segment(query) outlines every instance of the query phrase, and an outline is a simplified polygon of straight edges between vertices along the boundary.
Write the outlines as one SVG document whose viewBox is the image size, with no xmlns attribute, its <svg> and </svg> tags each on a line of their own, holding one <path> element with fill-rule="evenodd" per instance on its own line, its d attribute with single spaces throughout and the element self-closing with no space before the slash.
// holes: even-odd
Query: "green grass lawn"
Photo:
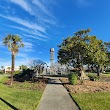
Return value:
<svg viewBox="0 0 110 110">
<path fill-rule="evenodd" d="M 14 106 L 16 108 L 15 110 L 19 109 L 20 110 L 36 110 L 37 107 L 43 92 L 44 91 L 29 90 L 21 89 L 21 90 L 16 88 L 12 88 L 7 86 L 2 83 L 6 80 L 7 80 L 7 78 L 5 75 L 4 78 L 1 74 L 0 76 L 0 110 L 13 110 L 12 107 L 8 106 L 10 105 Z"/>
<path fill-rule="evenodd" d="M 109 76 L 110 78 L 110 74 L 101 74 L 104 76 Z"/>
<path fill-rule="evenodd" d="M 81 110 L 110 110 L 110 92 L 102 92 L 98 93 L 85 93 L 75 94 L 71 94 L 72 96 L 78 104 L 80 106 Z"/>
</svg>

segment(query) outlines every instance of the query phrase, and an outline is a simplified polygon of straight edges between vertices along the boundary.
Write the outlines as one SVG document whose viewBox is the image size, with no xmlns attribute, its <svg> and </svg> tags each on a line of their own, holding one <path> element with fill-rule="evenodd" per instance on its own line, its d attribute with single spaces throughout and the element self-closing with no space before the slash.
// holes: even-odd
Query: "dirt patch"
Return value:
<svg viewBox="0 0 110 110">
<path fill-rule="evenodd" d="M 97 81 L 93 81 L 85 80 L 82 85 L 79 80 L 77 84 L 78 85 L 70 85 L 68 79 L 61 79 L 62 82 L 65 87 L 69 92 L 74 93 L 82 93 L 97 92 L 110 92 L 110 82 L 105 82 Z"/>
<path fill-rule="evenodd" d="M 13 82 L 13 86 L 11 88 L 21 89 L 30 90 L 34 90 L 43 91 L 45 88 L 47 84 L 48 80 L 48 78 L 42 78 L 34 82 L 30 81 L 21 82 L 17 81 L 15 81 Z M 10 80 L 9 80 L 4 83 L 5 84 L 10 87 Z"/>
</svg>

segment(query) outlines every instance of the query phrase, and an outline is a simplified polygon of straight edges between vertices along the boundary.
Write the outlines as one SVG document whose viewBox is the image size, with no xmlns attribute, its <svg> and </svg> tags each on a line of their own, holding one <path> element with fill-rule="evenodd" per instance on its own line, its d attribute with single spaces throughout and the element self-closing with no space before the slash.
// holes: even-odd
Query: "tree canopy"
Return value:
<svg viewBox="0 0 110 110">
<path fill-rule="evenodd" d="M 58 57 L 58 61 L 62 64 L 73 64 L 73 66 L 79 68 L 83 68 L 83 65 L 86 64 L 93 64 L 99 66 L 103 66 L 108 60 L 107 50 L 108 50 L 105 44 L 102 40 L 97 39 L 97 37 L 95 36 L 91 36 L 89 35 L 90 29 L 86 29 L 88 30 L 82 30 L 75 33 L 74 36 L 70 37 L 70 36 L 63 40 L 63 42 L 59 46 Z"/>
<path fill-rule="evenodd" d="M 24 47 L 24 43 L 23 45 L 22 40 L 18 35 L 14 35 L 8 34 L 10 35 L 6 35 L 8 36 L 3 39 L 3 44 L 8 47 L 8 48 L 14 56 L 15 55 L 18 53 L 19 49 L 19 48 Z"/>
</svg>

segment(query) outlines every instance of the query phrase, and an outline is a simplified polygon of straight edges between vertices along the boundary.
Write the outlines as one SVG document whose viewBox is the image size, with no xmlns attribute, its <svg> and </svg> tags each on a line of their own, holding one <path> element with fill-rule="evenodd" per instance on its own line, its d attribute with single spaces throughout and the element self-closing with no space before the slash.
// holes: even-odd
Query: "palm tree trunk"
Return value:
<svg viewBox="0 0 110 110">
<path fill-rule="evenodd" d="M 11 77 L 11 81 L 10 85 L 12 86 L 13 82 L 13 77 L 14 71 L 14 67 L 15 63 L 14 65 L 15 57 L 15 56 L 16 55 L 12 54 L 12 64 Z"/>
</svg>

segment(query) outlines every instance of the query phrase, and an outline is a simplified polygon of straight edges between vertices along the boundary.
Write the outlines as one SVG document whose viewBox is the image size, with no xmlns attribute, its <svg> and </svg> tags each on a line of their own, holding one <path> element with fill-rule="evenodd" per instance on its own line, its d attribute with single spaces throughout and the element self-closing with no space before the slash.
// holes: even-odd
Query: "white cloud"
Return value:
<svg viewBox="0 0 110 110">
<path fill-rule="evenodd" d="M 23 53 L 19 53 L 18 52 L 17 57 L 21 57 L 26 58 L 27 56 L 27 55 Z"/>
<path fill-rule="evenodd" d="M 32 0 L 32 4 L 33 3 L 38 7 L 39 7 L 40 10 L 49 16 L 53 17 L 52 16 L 52 15 L 49 11 L 47 7 L 46 9 L 46 5 L 45 5 L 40 1 L 42 0 Z"/>
<path fill-rule="evenodd" d="M 29 42 L 24 42 L 25 47 L 28 48 L 32 48 L 33 46 L 33 44 Z"/>
<path fill-rule="evenodd" d="M 33 44 L 29 42 L 23 42 L 25 46 L 23 47 L 25 48 L 21 48 L 21 51 L 26 52 L 30 52 L 34 51 L 33 46 Z"/>
<path fill-rule="evenodd" d="M 48 5 L 53 5 L 54 1 L 48 1 L 48 3 L 43 1 L 44 0 L 33 0 L 30 2 L 27 0 L 10 0 L 10 2 L 15 4 L 21 7 L 31 15 L 32 15 L 44 22 L 50 24 L 55 25 L 56 24 L 55 19 L 55 18 L 52 14 L 48 8 L 49 7 L 51 7 L 47 5 L 50 4 Z M 48 18 L 44 17 L 46 14 L 49 18 L 49 21 Z M 44 14 L 42 14 L 43 11 Z"/>
<path fill-rule="evenodd" d="M 10 2 L 11 2 L 18 5 L 24 9 L 26 11 L 33 15 L 33 12 L 31 8 L 28 3 L 24 0 L 10 0 Z"/>
<path fill-rule="evenodd" d="M 52 19 L 43 19 L 44 22 L 49 24 L 56 25 L 55 18 L 54 20 Z"/>
<path fill-rule="evenodd" d="M 0 64 L 0 66 L 10 66 L 11 64 L 11 60 L 7 60 L 9 61 L 6 60 L 4 62 L 3 60 Z"/>
<path fill-rule="evenodd" d="M 35 30 L 35 29 L 41 32 L 47 33 L 46 32 L 46 31 L 44 27 L 40 26 L 39 25 L 34 23 L 30 23 L 29 21 L 24 20 L 17 17 L 8 16 L 2 15 L 0 14 L 1 17 L 8 19 L 15 22 L 24 26 L 32 29 Z"/>
<path fill-rule="evenodd" d="M 21 59 L 17 59 L 15 63 L 16 66 L 24 65 L 28 65 L 28 63 L 27 58 L 23 58 Z"/>
<path fill-rule="evenodd" d="M 23 59 L 15 59 L 15 66 L 26 65 L 28 65 L 28 62 L 26 58 L 21 58 Z M 10 66 L 11 64 L 11 58 L 8 60 L 2 60 L 2 63 L 1 61 L 0 66 Z"/>
<path fill-rule="evenodd" d="M 37 31 L 34 31 L 32 34 L 36 36 L 39 36 L 43 38 L 48 38 L 48 36 L 41 33 Z"/>
<path fill-rule="evenodd" d="M 37 35 L 38 34 L 34 35 L 30 35 L 24 34 L 24 36 L 32 38 L 38 40 L 43 41 L 47 41 L 47 38 L 42 38 Z"/>
<path fill-rule="evenodd" d="M 34 3 L 34 5 L 38 6 L 36 7 L 38 8 L 43 12 L 48 15 L 48 16 L 53 17 L 53 16 L 50 12 L 46 6 L 46 4 L 44 4 L 43 0 L 32 0 L 32 2 L 33 4 L 31 4 L 26 1 L 28 0 L 11 0 L 9 1 L 17 5 L 18 5 L 24 9 L 26 11 L 32 15 L 36 15 L 35 12 L 35 11 L 32 6 Z M 52 4 L 52 2 L 48 1 L 49 2 Z"/>
<path fill-rule="evenodd" d="M 20 30 L 26 32 L 30 32 L 30 30 L 28 29 L 16 26 L 9 25 L 5 24 L 2 25 L 4 25 L 8 27 L 9 27 Z"/>
<path fill-rule="evenodd" d="M 49 38 L 45 35 L 36 30 L 35 32 L 35 30 L 31 30 L 27 29 L 21 27 L 15 26 L 6 25 L 6 26 L 20 30 L 26 32 L 24 33 L 29 33 L 27 34 L 21 34 L 27 37 L 33 38 L 37 40 L 46 41 L 48 40 L 45 40 Z M 3 25 L 5 25 L 4 23 Z M 0 44 L 1 46 L 1 42 Z"/>
</svg>

